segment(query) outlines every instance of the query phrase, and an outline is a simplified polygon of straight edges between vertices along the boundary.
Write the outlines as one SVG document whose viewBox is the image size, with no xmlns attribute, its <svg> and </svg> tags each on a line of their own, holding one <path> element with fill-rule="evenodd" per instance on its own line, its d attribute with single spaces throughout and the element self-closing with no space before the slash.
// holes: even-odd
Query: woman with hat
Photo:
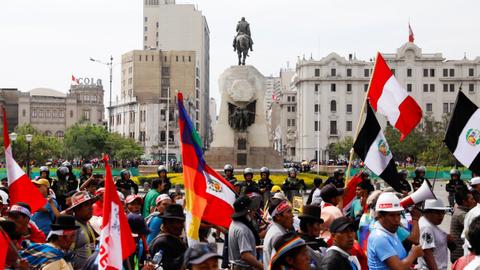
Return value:
<svg viewBox="0 0 480 270">
<path fill-rule="evenodd" d="M 271 259 L 269 269 L 276 270 L 286 269 L 295 270 L 307 270 L 311 269 L 310 264 L 310 258 L 308 250 L 307 245 L 304 240 L 294 233 L 290 232 L 279 237 L 274 244 L 275 252 Z"/>
<path fill-rule="evenodd" d="M 71 247 L 76 238 L 76 230 L 80 227 L 76 225 L 75 217 L 68 215 L 61 215 L 57 218 L 57 222 L 51 225 L 51 230 L 48 236 L 48 243 L 44 244 L 32 244 L 25 250 L 21 252 L 21 257 L 27 260 L 31 267 L 35 269 L 50 270 L 73 270 L 73 267 L 70 262 L 71 257 L 69 253 Z"/>
<path fill-rule="evenodd" d="M 318 268 L 323 257 L 323 253 L 328 246 L 326 242 L 322 239 L 318 237 L 320 233 L 321 229 L 321 224 L 323 224 L 323 219 L 320 218 L 321 212 L 321 207 L 316 205 L 305 205 L 302 210 L 302 214 L 297 217 L 300 219 L 300 227 L 299 236 L 308 243 L 308 248 L 310 256 L 315 269 Z"/>
<path fill-rule="evenodd" d="M 181 238 L 182 233 L 184 229 L 185 217 L 182 206 L 177 204 L 169 204 L 166 208 L 162 216 L 163 224 L 161 229 L 161 233 L 151 242 L 149 249 L 150 249 L 150 253 L 154 258 L 154 263 L 161 264 L 164 270 L 180 270 L 183 263 L 183 256 L 187 248 L 187 246 Z"/>
</svg>

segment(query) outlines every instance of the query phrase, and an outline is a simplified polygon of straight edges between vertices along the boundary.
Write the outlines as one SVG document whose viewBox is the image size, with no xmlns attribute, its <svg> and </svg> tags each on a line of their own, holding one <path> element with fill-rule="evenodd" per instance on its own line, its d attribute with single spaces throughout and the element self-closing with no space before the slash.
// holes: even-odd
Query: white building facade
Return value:
<svg viewBox="0 0 480 270">
<path fill-rule="evenodd" d="M 366 61 L 358 60 L 350 54 L 348 58 L 341 57 L 337 53 L 332 53 L 319 60 L 299 60 L 296 67 L 295 85 L 297 89 L 297 100 L 298 104 L 297 117 L 298 121 L 297 126 L 298 135 L 295 152 L 295 161 L 318 159 L 325 161 L 329 159 L 328 146 L 348 136 L 354 137 L 361 106 L 368 87 L 374 60 Z M 399 82 L 419 104 L 429 121 L 444 121 L 445 117 L 452 111 L 460 85 L 469 98 L 478 104 L 480 100 L 478 93 L 480 85 L 480 57 L 470 60 L 466 58 L 459 60 L 446 60 L 441 53 L 424 53 L 416 44 L 408 42 L 399 48 L 396 53 L 390 53 L 382 54 Z M 386 125 L 386 117 L 376 115 L 383 127 Z M 421 125 L 425 124 L 423 120 Z"/>
</svg>

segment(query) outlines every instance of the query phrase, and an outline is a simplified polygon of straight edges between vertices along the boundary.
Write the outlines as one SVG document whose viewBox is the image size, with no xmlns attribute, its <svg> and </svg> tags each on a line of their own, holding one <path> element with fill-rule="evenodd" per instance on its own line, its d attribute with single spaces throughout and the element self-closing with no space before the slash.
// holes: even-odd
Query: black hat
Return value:
<svg viewBox="0 0 480 270">
<path fill-rule="evenodd" d="M 159 217 L 161 217 L 165 219 L 174 219 L 185 220 L 185 215 L 183 211 L 183 207 L 181 205 L 177 204 L 169 204 L 165 209 L 163 215 L 159 215 Z"/>
<path fill-rule="evenodd" d="M 336 219 L 330 224 L 330 225 L 329 229 L 331 233 L 335 233 L 347 231 L 345 230 L 349 229 L 353 231 L 356 231 L 355 225 L 351 219 L 347 217 L 340 217 Z"/>
<path fill-rule="evenodd" d="M 342 188 L 337 188 L 332 184 L 326 184 L 321 190 L 321 197 L 324 201 L 328 201 L 332 198 L 336 197 L 340 195 L 343 195 L 344 191 L 344 189 Z"/>
<path fill-rule="evenodd" d="M 56 222 L 56 223 L 51 224 L 51 229 L 54 230 L 75 230 L 79 228 L 80 227 L 75 224 L 75 220 L 74 216 L 68 215 L 61 215 L 57 217 Z"/>
<path fill-rule="evenodd" d="M 147 227 L 144 219 L 142 215 L 133 213 L 129 213 L 127 216 L 128 222 L 132 232 L 132 234 L 141 235 L 145 235 L 149 234 L 149 231 Z"/>
<path fill-rule="evenodd" d="M 217 252 L 217 247 L 215 243 L 198 243 L 188 248 L 185 253 L 184 258 L 184 264 L 187 268 L 191 266 L 192 264 L 195 265 L 200 264 L 211 258 L 221 258 L 221 257 Z"/>
<path fill-rule="evenodd" d="M 247 196 L 243 195 L 236 199 L 236 200 L 233 205 L 234 207 L 234 213 L 232 216 L 232 218 L 240 217 L 245 215 L 249 213 L 251 209 L 252 200 Z"/>
<path fill-rule="evenodd" d="M 298 216 L 298 218 L 303 219 L 308 219 L 320 222 L 321 223 L 325 222 L 324 221 L 321 217 L 321 207 L 317 205 L 304 205 L 302 209 L 302 214 Z"/>
</svg>

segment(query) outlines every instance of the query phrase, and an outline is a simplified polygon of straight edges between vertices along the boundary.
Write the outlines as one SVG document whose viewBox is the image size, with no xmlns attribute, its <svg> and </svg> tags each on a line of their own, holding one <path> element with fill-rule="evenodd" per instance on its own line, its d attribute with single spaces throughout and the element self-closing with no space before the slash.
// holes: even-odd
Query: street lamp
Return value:
<svg viewBox="0 0 480 270">
<path fill-rule="evenodd" d="M 31 142 L 33 138 L 33 135 L 29 134 L 26 134 L 25 136 L 27 143 L 27 176 L 30 177 L 30 150 Z"/>
<path fill-rule="evenodd" d="M 111 117 L 110 113 L 112 105 L 112 74 L 113 60 L 113 56 L 110 57 L 110 62 L 104 62 L 90 57 L 90 61 L 99 63 L 105 65 L 109 67 L 109 108 L 109 120 L 108 118 L 109 123 L 109 127 L 108 129 L 110 133 L 111 131 Z"/>
<path fill-rule="evenodd" d="M 17 135 L 15 132 L 13 132 L 9 134 L 10 139 L 12 142 L 11 147 L 12 157 L 13 155 L 13 149 L 14 151 L 13 146 L 14 142 L 16 141 Z"/>
</svg>

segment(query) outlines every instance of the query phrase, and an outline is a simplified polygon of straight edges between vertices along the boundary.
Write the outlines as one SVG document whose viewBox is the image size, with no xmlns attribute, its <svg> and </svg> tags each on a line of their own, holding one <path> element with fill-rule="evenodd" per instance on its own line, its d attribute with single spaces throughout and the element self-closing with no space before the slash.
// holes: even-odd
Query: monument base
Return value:
<svg viewBox="0 0 480 270">
<path fill-rule="evenodd" d="M 205 154 L 205 160 L 209 166 L 215 169 L 222 169 L 225 164 L 231 164 L 236 169 L 243 169 L 247 167 L 250 167 L 257 170 L 264 166 L 270 169 L 283 169 L 283 158 L 279 153 L 272 148 L 268 147 L 250 147 L 247 152 L 238 152 L 232 147 L 212 147 Z"/>
</svg>

